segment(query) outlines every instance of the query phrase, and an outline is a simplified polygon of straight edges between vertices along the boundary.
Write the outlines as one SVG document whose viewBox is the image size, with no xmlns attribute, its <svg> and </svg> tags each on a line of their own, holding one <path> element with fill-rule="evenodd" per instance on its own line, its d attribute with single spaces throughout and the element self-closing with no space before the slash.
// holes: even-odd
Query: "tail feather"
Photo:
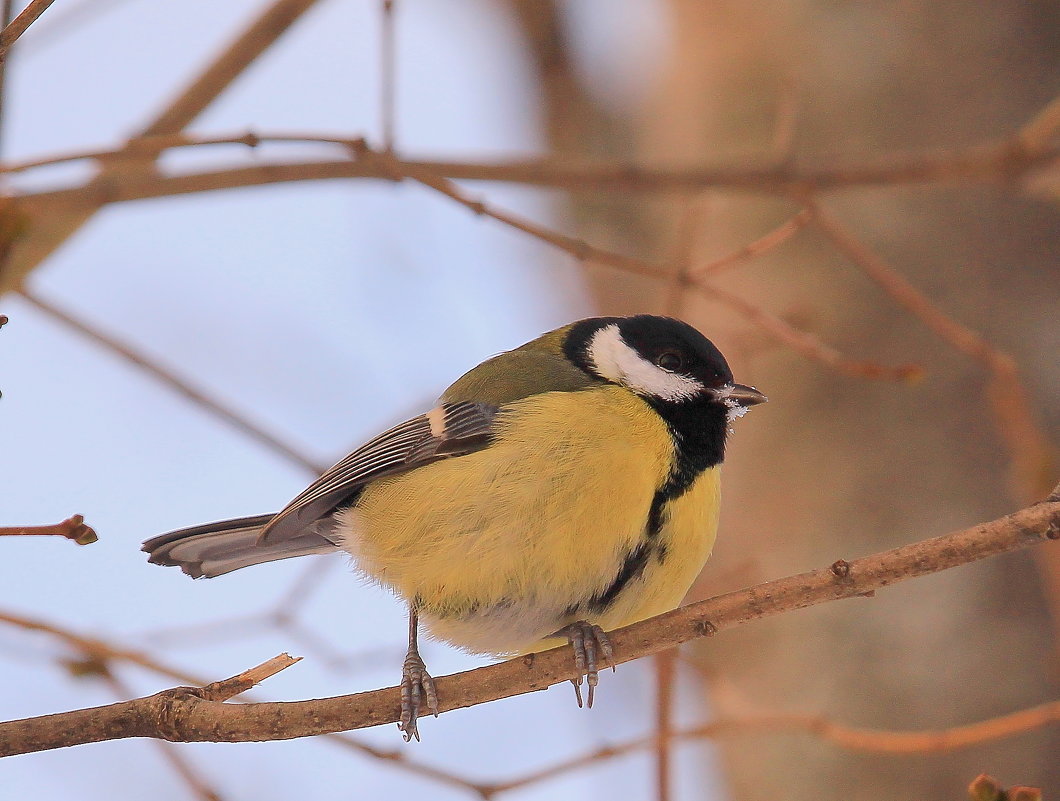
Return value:
<svg viewBox="0 0 1060 801">
<path fill-rule="evenodd" d="M 179 530 L 148 539 L 141 548 L 149 554 L 149 562 L 167 566 L 177 566 L 186 574 L 194 578 L 218 576 L 248 566 L 271 561 L 307 555 L 334 552 L 337 546 L 325 535 L 330 526 L 330 520 L 319 521 L 296 536 L 276 543 L 259 544 L 260 531 L 275 516 L 270 514 L 229 520 Z"/>
</svg>

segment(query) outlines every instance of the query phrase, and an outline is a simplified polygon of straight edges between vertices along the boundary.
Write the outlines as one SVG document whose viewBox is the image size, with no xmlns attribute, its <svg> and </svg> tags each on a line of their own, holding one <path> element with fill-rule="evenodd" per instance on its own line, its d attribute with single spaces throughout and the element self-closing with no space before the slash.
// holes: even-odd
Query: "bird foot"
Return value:
<svg viewBox="0 0 1060 801">
<path fill-rule="evenodd" d="M 436 717 L 439 715 L 437 695 L 434 680 L 427 672 L 423 661 L 415 647 L 411 647 L 403 664 L 401 686 L 401 718 L 397 728 L 403 732 L 405 741 L 409 742 L 413 737 L 418 741 L 420 740 L 417 723 L 418 718 L 425 701 L 427 709 Z"/>
<path fill-rule="evenodd" d="M 599 682 L 598 669 L 598 654 L 614 670 L 613 649 L 607 636 L 600 626 L 583 621 L 577 621 L 556 632 L 556 636 L 565 636 L 574 650 L 575 665 L 581 675 L 571 681 L 574 687 L 579 708 L 583 707 L 583 700 L 581 688 L 583 674 L 588 688 L 585 706 L 591 709 L 594 699 L 595 689 Z"/>
</svg>

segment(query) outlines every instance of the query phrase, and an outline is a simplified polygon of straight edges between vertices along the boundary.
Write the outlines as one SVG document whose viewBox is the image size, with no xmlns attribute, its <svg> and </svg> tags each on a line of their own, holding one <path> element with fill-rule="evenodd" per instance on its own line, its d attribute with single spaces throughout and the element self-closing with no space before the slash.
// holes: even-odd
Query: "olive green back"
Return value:
<svg viewBox="0 0 1060 801">
<path fill-rule="evenodd" d="M 595 385 L 595 381 L 566 358 L 563 352 L 563 344 L 570 326 L 565 326 L 542 336 L 514 350 L 503 353 L 478 365 L 455 382 L 443 393 L 442 400 L 448 402 L 467 401 L 500 405 L 541 393 L 553 391 L 576 391 Z"/>
</svg>

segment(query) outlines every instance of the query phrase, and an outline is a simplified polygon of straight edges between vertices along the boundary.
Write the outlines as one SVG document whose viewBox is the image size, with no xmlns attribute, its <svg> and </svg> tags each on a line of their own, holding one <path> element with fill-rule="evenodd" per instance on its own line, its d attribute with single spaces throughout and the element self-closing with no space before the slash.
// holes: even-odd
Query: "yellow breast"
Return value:
<svg viewBox="0 0 1060 801">
<path fill-rule="evenodd" d="M 666 425 L 646 403 L 623 388 L 607 386 L 580 392 L 545 393 L 503 407 L 494 441 L 485 450 L 438 462 L 369 485 L 344 519 L 345 545 L 363 572 L 418 605 L 429 632 L 468 650 L 500 654 L 525 650 L 568 623 L 584 618 L 610 629 L 676 606 L 698 573 L 712 546 L 717 522 L 717 470 L 708 470 L 678 499 L 666 505 L 650 558 L 605 609 L 594 608 L 592 601 L 613 583 L 630 554 L 645 541 L 648 513 L 657 489 L 664 484 L 672 463 L 673 443 Z"/>
</svg>

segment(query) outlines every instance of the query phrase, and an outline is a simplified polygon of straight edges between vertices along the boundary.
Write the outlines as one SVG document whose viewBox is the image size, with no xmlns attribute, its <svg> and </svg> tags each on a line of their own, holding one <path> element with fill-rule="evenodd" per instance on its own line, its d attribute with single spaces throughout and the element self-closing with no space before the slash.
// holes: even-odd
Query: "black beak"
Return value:
<svg viewBox="0 0 1060 801">
<path fill-rule="evenodd" d="M 733 399 L 739 406 L 747 407 L 767 402 L 768 398 L 762 393 L 752 387 L 740 384 L 729 384 L 717 391 L 717 394 L 720 399 Z"/>
</svg>

